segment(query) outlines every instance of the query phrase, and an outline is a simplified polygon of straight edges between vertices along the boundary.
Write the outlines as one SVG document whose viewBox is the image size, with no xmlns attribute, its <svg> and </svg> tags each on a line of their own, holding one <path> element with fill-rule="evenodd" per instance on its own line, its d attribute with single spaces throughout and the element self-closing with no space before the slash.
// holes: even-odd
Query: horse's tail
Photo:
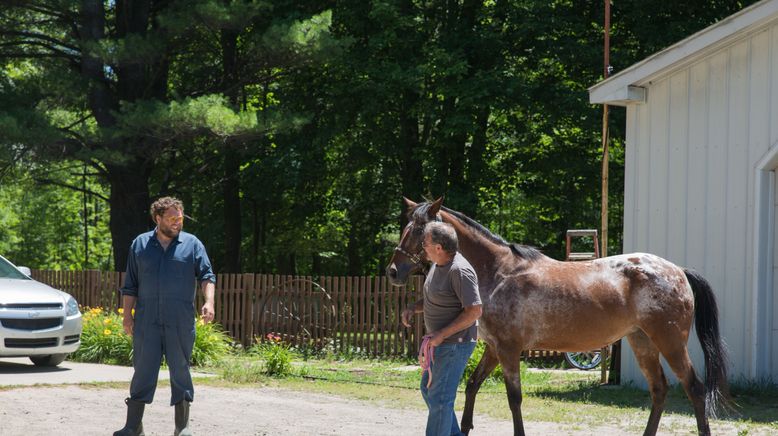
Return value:
<svg viewBox="0 0 778 436">
<path fill-rule="evenodd" d="M 691 286 L 694 295 L 695 309 L 695 325 L 698 338 L 701 344 L 704 356 L 705 366 L 706 414 L 716 417 L 717 407 L 731 408 L 732 404 L 729 394 L 727 380 L 727 367 L 728 361 L 726 348 L 721 339 L 719 328 L 719 316 L 716 298 L 708 281 L 695 271 L 684 268 L 685 274 Z"/>
</svg>

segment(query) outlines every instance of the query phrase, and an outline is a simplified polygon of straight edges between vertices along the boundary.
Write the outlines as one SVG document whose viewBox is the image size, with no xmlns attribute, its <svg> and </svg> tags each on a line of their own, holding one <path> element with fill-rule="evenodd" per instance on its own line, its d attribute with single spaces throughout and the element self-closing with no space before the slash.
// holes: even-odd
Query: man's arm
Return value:
<svg viewBox="0 0 778 436">
<path fill-rule="evenodd" d="M 128 335 L 132 336 L 134 332 L 134 319 L 133 312 L 138 297 L 126 294 L 122 296 L 123 316 L 123 326 L 124 332 Z"/>
<path fill-rule="evenodd" d="M 410 323 L 416 313 L 422 313 L 423 311 L 424 299 L 420 299 L 410 306 L 404 309 L 401 315 L 402 322 L 405 327 L 411 327 Z"/>
<path fill-rule="evenodd" d="M 431 333 L 431 337 L 430 342 L 431 346 L 435 347 L 441 344 L 445 339 L 454 334 L 471 326 L 481 317 L 482 311 L 482 305 L 479 304 L 466 307 L 464 309 L 452 322 L 445 327 L 435 332 Z"/>
<path fill-rule="evenodd" d="M 201 290 L 205 298 L 205 302 L 201 310 L 201 315 L 204 322 L 207 323 L 213 321 L 215 314 L 214 296 L 215 292 L 215 285 L 211 280 L 207 280 L 200 283 Z"/>
</svg>

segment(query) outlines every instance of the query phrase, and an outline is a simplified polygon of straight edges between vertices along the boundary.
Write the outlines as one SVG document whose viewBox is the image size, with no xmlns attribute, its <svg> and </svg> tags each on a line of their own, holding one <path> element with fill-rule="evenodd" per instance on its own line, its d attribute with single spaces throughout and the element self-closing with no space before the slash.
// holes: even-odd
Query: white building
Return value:
<svg viewBox="0 0 778 436">
<path fill-rule="evenodd" d="M 624 215 L 624 252 L 650 252 L 701 272 L 711 283 L 718 298 L 722 333 L 731 354 L 730 380 L 778 378 L 778 188 L 775 181 L 778 164 L 778 0 L 765 0 L 709 27 L 590 88 L 591 103 L 626 106 L 626 146 Z M 622 381 L 647 386 L 627 343 L 623 340 Z M 695 331 L 688 341 L 698 376 L 704 374 L 702 355 Z"/>
</svg>

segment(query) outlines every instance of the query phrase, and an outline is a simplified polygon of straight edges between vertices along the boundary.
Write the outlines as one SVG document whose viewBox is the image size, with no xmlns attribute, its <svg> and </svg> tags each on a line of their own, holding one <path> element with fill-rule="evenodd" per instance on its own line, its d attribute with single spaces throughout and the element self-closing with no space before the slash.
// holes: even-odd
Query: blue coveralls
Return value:
<svg viewBox="0 0 778 436">
<path fill-rule="evenodd" d="M 130 398 L 147 404 L 153 401 L 163 354 L 169 367 L 171 386 L 171 406 L 183 400 L 193 402 L 194 390 L 189 368 L 195 337 L 195 309 L 194 304 L 196 285 L 204 281 L 215 282 L 215 276 L 203 244 L 193 235 L 181 231 L 165 251 L 155 236 L 156 229 L 138 236 L 131 245 L 128 258 L 125 282 L 121 290 L 122 295 L 136 296 L 133 342 L 133 365 L 135 370 L 130 387 Z"/>
</svg>

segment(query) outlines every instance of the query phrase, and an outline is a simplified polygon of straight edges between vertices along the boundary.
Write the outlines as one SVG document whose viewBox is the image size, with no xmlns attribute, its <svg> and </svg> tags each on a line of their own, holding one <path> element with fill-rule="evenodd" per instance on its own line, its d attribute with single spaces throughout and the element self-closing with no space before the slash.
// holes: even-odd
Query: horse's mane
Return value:
<svg viewBox="0 0 778 436">
<path fill-rule="evenodd" d="M 442 210 L 452 215 L 474 229 L 478 233 L 494 243 L 505 246 L 508 246 L 515 255 L 527 260 L 533 261 L 541 258 L 543 255 L 540 251 L 533 247 L 528 246 L 515 243 L 509 243 L 500 236 L 493 233 L 485 227 L 476 221 L 460 212 L 449 209 L 441 205 Z M 417 222 L 425 222 L 429 220 L 428 212 L 431 205 L 430 203 L 422 203 L 410 213 L 409 218 Z"/>
</svg>

